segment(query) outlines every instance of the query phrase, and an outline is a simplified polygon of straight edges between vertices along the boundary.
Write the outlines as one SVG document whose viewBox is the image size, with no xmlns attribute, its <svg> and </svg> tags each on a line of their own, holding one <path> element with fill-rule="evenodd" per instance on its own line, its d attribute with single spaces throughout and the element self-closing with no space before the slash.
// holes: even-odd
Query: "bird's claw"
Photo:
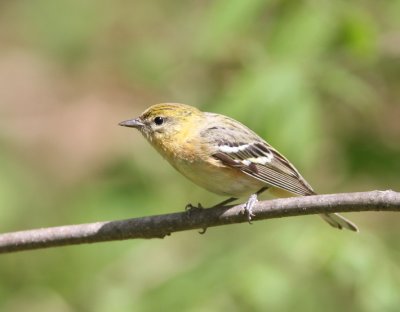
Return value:
<svg viewBox="0 0 400 312">
<path fill-rule="evenodd" d="M 198 232 L 198 233 L 202 235 L 206 233 L 207 229 L 206 227 L 204 228 L 202 228 L 202 230 Z"/>
<path fill-rule="evenodd" d="M 199 205 L 195 206 L 190 203 L 185 206 L 185 211 L 188 211 L 201 210 L 205 208 L 200 204 L 202 203 L 198 203 L 198 204 Z"/>
</svg>

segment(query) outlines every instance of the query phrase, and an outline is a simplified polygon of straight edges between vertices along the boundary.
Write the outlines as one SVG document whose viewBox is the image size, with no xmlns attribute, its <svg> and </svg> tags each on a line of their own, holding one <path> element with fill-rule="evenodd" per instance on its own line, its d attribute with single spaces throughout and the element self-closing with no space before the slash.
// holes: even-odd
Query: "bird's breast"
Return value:
<svg viewBox="0 0 400 312">
<path fill-rule="evenodd" d="M 196 184 L 209 191 L 223 196 L 238 197 L 247 196 L 256 192 L 266 184 L 247 175 L 236 168 L 227 167 L 219 163 L 219 161 L 209 158 L 208 160 L 202 159 L 185 159 L 179 158 L 172 162 L 170 162 L 173 167 L 183 175 Z"/>
<path fill-rule="evenodd" d="M 152 144 L 158 151 L 177 171 L 196 184 L 209 191 L 223 196 L 238 197 L 247 196 L 260 190 L 266 184 L 244 173 L 238 169 L 226 166 L 216 159 L 212 157 L 212 151 L 203 146 L 198 142 L 189 139 L 183 140 L 171 140 L 165 139 L 161 141 L 153 141 Z"/>
</svg>

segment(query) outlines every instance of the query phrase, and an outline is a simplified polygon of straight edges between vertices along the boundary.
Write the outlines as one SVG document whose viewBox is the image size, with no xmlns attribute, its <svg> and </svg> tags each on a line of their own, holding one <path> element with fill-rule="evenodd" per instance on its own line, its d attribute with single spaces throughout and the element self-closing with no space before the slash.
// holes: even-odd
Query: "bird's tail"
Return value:
<svg viewBox="0 0 400 312">
<path fill-rule="evenodd" d="M 343 229 L 344 228 L 352 231 L 359 232 L 358 227 L 353 223 L 352 222 L 341 215 L 337 213 L 333 213 L 329 214 L 320 214 L 323 220 L 324 220 L 330 225 L 335 228 L 339 229 Z M 297 196 L 292 193 L 288 191 L 278 188 L 270 188 L 269 190 L 274 196 L 286 198 L 295 196 Z M 317 195 L 312 190 L 310 186 L 310 193 L 304 195 Z"/>
<path fill-rule="evenodd" d="M 320 214 L 321 217 L 329 224 L 333 227 L 339 229 L 345 228 L 349 230 L 357 232 L 359 231 L 357 226 L 353 223 L 341 215 L 337 213 L 334 213 L 330 214 Z"/>
</svg>

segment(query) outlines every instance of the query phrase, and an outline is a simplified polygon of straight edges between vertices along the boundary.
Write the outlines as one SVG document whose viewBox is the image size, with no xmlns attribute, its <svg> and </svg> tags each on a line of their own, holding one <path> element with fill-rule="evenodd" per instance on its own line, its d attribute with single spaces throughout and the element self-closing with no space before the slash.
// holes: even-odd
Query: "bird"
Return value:
<svg viewBox="0 0 400 312">
<path fill-rule="evenodd" d="M 289 160 L 253 131 L 238 121 L 222 114 L 201 111 L 197 108 L 189 105 L 178 103 L 161 103 L 150 106 L 139 117 L 119 122 L 120 126 L 136 128 L 158 152 L 181 174 L 199 186 L 213 193 L 229 198 L 218 205 L 226 205 L 240 198 L 248 197 L 244 207 L 249 223 L 254 215 L 252 209 L 258 200 L 258 195 L 267 190 L 279 197 L 317 195 L 313 189 Z M 338 213 L 322 213 L 321 217 L 334 228 L 343 229 L 359 232 L 356 225 Z"/>
</svg>

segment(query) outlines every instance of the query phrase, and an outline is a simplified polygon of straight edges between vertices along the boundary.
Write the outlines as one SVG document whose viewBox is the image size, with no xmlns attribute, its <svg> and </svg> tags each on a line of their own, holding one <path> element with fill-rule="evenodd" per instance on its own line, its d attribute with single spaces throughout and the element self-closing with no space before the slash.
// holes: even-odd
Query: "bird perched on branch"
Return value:
<svg viewBox="0 0 400 312">
<path fill-rule="evenodd" d="M 227 204 L 241 197 L 249 197 L 244 208 L 250 222 L 252 215 L 252 209 L 257 201 L 257 195 L 266 190 L 276 194 L 281 197 L 298 195 L 303 196 L 316 194 L 312 188 L 300 174 L 296 168 L 281 154 L 253 131 L 236 120 L 223 115 L 201 111 L 194 107 L 188 105 L 175 103 L 164 103 L 151 106 L 138 117 L 134 119 L 123 121 L 119 125 L 138 129 L 156 150 L 179 172 L 198 185 L 214 193 L 231 197 L 220 204 Z M 354 231 L 358 231 L 357 226 L 342 216 L 336 213 L 320 215 L 332 226 L 339 229 L 345 228 Z"/>
</svg>

